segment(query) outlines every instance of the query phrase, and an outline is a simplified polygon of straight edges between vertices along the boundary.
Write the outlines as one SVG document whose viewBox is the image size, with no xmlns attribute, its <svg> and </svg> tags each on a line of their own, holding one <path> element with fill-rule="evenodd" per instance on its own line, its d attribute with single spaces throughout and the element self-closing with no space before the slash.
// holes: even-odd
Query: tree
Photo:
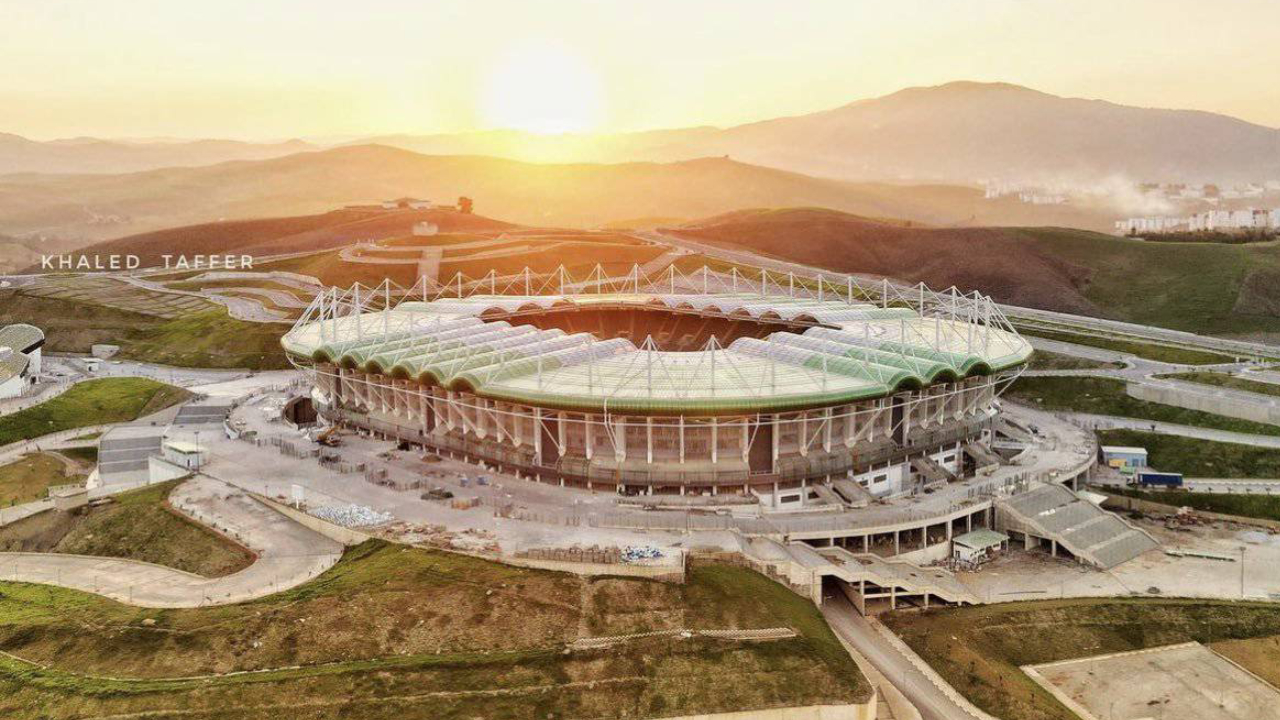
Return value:
<svg viewBox="0 0 1280 720">
<path fill-rule="evenodd" d="M 459 211 L 464 214 L 471 214 L 473 210 L 473 202 L 471 198 L 463 196 L 458 198 L 457 206 Z"/>
</svg>

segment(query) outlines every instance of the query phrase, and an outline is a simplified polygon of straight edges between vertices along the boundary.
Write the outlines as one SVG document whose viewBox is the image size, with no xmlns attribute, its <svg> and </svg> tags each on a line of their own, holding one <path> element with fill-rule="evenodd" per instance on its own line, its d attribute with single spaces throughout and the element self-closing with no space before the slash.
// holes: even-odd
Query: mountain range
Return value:
<svg viewBox="0 0 1280 720">
<path fill-rule="evenodd" d="M 210 166 L 169 168 L 117 175 L 36 175 L 0 177 L 0 232 L 97 240 L 213 221 L 322 213 L 338 207 L 407 195 L 451 203 L 462 194 L 475 199 L 477 213 L 533 226 L 595 227 L 619 219 L 643 217 L 684 218 L 702 217 L 746 207 L 820 206 L 873 217 L 890 217 L 937 225 L 1010 224 L 1049 224 L 1092 227 L 1109 224 L 1109 214 L 1080 205 L 1032 206 L 1010 198 L 986 202 L 980 189 L 950 185 L 909 185 L 831 180 L 719 158 L 656 162 L 545 164 L 482 156 L 425 155 L 381 145 L 364 145 L 301 153 L 265 160 L 228 162 Z"/>
<path fill-rule="evenodd" d="M 1117 177 L 1129 181 L 1236 183 L 1280 178 L 1280 130 L 1209 112 L 1131 107 L 1104 101 L 1061 97 L 1010 84 L 955 82 L 939 86 L 910 88 L 881 97 L 860 100 L 829 110 L 724 128 L 700 127 L 615 134 L 537 135 L 513 130 L 426 135 L 386 135 L 359 139 L 349 144 L 381 144 L 427 154 L 486 155 L 533 162 L 570 163 L 668 162 L 723 155 L 742 162 L 827 178 L 863 181 L 970 184 L 983 179 L 1086 184 Z M 11 135 L 0 135 L 0 173 L 117 173 L 176 166 L 206 165 L 229 160 L 265 159 L 331 145 L 298 141 L 264 144 L 219 140 L 183 142 L 120 142 L 85 138 L 38 143 Z"/>
</svg>

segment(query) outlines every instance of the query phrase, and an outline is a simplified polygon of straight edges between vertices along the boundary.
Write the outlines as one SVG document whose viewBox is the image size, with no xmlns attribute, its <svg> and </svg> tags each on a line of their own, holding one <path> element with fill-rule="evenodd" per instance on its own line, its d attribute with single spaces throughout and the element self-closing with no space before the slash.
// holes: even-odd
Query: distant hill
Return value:
<svg viewBox="0 0 1280 720">
<path fill-rule="evenodd" d="M 234 160 L 249 160 L 270 158 L 300 152 L 314 147 L 298 139 L 277 143 L 251 143 L 228 140 L 208 139 L 188 141 L 116 141 L 91 138 L 79 138 L 41 142 L 10 134 L 0 133 L 0 175 L 23 173 L 69 174 L 92 173 L 112 174 L 178 166 L 199 166 Z"/>
<path fill-rule="evenodd" d="M 709 242 L 750 249 L 771 256 L 834 270 L 882 275 L 941 288 L 977 289 L 1007 303 L 1158 325 L 1208 334 L 1243 335 L 1280 339 L 1280 242 L 1241 246 L 1147 242 L 1091 232 L 1058 228 L 943 228 L 907 226 L 897 221 L 879 221 L 824 209 L 743 210 L 686 224 L 666 231 Z"/>
<path fill-rule="evenodd" d="M 286 254 L 334 248 L 365 240 L 375 240 L 410 234 L 415 223 L 429 221 L 437 225 L 441 232 L 467 232 L 500 231 L 514 227 L 510 224 L 476 215 L 466 215 L 450 210 L 405 210 L 391 211 L 344 209 L 315 215 L 218 222 L 174 228 L 129 236 L 90 245 L 72 254 L 85 256 L 127 254 L 139 256 L 143 266 L 161 264 L 163 255 L 191 255 L 244 254 L 258 256 Z"/>
<path fill-rule="evenodd" d="M 1132 107 L 1098 100 L 1061 97 L 1006 83 L 955 82 L 933 87 L 916 87 L 810 114 L 772 119 L 723 129 L 705 127 L 612 135 L 570 135 L 543 137 L 511 132 L 423 136 L 384 136 L 376 141 L 425 152 L 444 153 L 474 152 L 533 160 L 572 161 L 674 160 L 726 155 L 743 162 L 845 180 L 967 183 L 996 178 L 1023 181 L 1068 181 L 1077 183 L 1160 181 L 1238 182 L 1280 179 L 1280 130 L 1209 112 Z"/>
<path fill-rule="evenodd" d="M 80 243 L 55 239 L 47 239 L 36 237 L 28 237 L 18 238 L 0 235 L 0 275 L 18 273 L 24 268 L 39 264 L 42 255 L 55 255 L 68 252 L 80 246 Z"/>
<path fill-rule="evenodd" d="M 513 130 L 372 136 L 347 145 L 380 144 L 425 154 L 490 156 L 529 162 L 566 163 L 672 162 L 714 156 L 815 176 L 857 181 L 968 184 L 989 178 L 1034 182 L 1111 183 L 1118 186 L 1140 181 L 1242 182 L 1280 179 L 1280 131 L 1219 114 L 1197 111 L 1133 107 L 1105 101 L 1062 97 L 1011 84 L 959 81 L 931 87 L 913 87 L 880 97 L 857 100 L 830 110 L 721 128 L 701 126 L 625 133 L 541 135 Z M 300 141 L 256 144 L 223 140 L 125 142 L 87 138 L 40 142 L 0 133 L 0 175 L 20 173 L 122 173 L 167 167 L 208 165 L 229 160 L 265 159 L 325 147 Z"/>
<path fill-rule="evenodd" d="M 827 180 L 720 158 L 707 158 L 669 163 L 539 164 L 476 156 L 429 156 L 383 146 L 366 145 L 303 153 L 261 161 L 238 161 L 203 167 L 173 168 L 120 175 L 24 176 L 0 177 L 0 233 L 39 232 L 61 236 L 100 239 L 216 220 L 314 214 L 350 203 L 407 195 L 452 201 L 461 194 L 475 198 L 477 213 L 530 225 L 592 227 L 626 217 L 701 217 L 749 206 L 823 206 L 871 216 L 900 217 L 941 225 L 1048 223 L 1090 227 L 1107 226 L 1110 215 L 1080 206 L 1036 207 L 1012 200 L 989 202 L 975 188 L 939 185 L 914 186 Z"/>
<path fill-rule="evenodd" d="M 816 175 L 854 179 L 968 182 L 986 178 L 1092 181 L 1118 176 L 1132 180 L 1238 182 L 1280 178 L 1280 131 L 1209 112 L 1129 107 L 1103 101 L 1060 97 L 1010 84 L 958 82 L 934 87 L 919 87 L 817 113 L 746 124 L 664 150 L 668 153 L 728 154 L 739 160 Z"/>
</svg>

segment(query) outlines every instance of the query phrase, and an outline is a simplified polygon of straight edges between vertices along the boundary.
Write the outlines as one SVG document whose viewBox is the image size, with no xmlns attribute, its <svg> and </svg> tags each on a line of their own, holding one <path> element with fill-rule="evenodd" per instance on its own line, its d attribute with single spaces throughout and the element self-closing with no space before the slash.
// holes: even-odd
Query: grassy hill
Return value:
<svg viewBox="0 0 1280 720">
<path fill-rule="evenodd" d="M 673 228 L 673 232 L 700 240 L 753 250 L 772 256 L 842 271 L 881 274 L 942 288 L 955 284 L 963 290 L 978 289 L 1008 303 L 1117 319 L 1209 334 L 1280 336 L 1280 243 L 1225 245 L 1194 243 L 1151 243 L 1092 232 L 1058 228 L 943 228 L 876 220 L 817 207 L 734 212 Z"/>
<path fill-rule="evenodd" d="M 1075 720 L 1079 718 L 1022 671 L 1021 666 L 1197 641 L 1206 644 L 1271 681 L 1277 677 L 1276 639 L 1280 634 L 1280 605 L 1273 603 L 1223 602 L 1156 599 L 1100 599 L 1035 602 L 1010 602 L 953 609 L 894 613 L 882 616 L 883 621 L 962 694 L 981 709 L 1005 720 Z"/>
<path fill-rule="evenodd" d="M 275 369 L 289 367 L 278 341 L 289 325 L 254 323 L 232 319 L 222 307 L 185 314 L 169 319 L 90 302 L 30 296 L 16 290 L 0 290 L 0 324 L 24 322 L 40 325 L 46 333 L 47 346 L 51 351 L 87 353 L 94 343 L 118 344 L 121 348 L 121 357 L 156 363 L 188 367 Z"/>
<path fill-rule="evenodd" d="M 175 480 L 116 495 L 111 503 L 75 513 L 46 511 L 0 528 L 0 551 L 49 552 L 131 559 L 158 564 L 209 577 L 229 575 L 249 566 L 254 560 L 253 552 L 168 508 L 168 495 L 181 481 Z"/>
<path fill-rule="evenodd" d="M 30 453 L 12 462 L 0 466 L 0 507 L 20 504 L 40 499 L 46 495 L 47 488 L 52 485 L 72 484 L 81 482 L 85 476 L 72 471 L 63 459 L 48 453 Z"/>
<path fill-rule="evenodd" d="M 51 587 L 0 583 L 0 689 L 0 717 L 57 720 L 91 716 L 184 717 L 205 720 L 263 720 L 289 714 L 320 720 L 392 720 L 396 718 L 644 718 L 862 701 L 871 694 L 868 684 L 812 603 L 763 576 L 739 567 L 694 564 L 684 585 L 625 578 L 592 578 L 506 566 L 466 556 L 370 541 L 349 551 L 336 566 L 304 586 L 251 602 L 214 608 L 157 611 L 129 607 L 91 595 Z M 569 649 L 576 638 L 685 628 L 693 630 L 766 628 L 792 627 L 797 637 L 764 642 L 670 637 L 639 639 L 596 650 Z"/>
<path fill-rule="evenodd" d="M 80 383 L 54 398 L 37 405 L 0 417 L 0 446 L 65 430 L 96 425 L 131 421 L 159 411 L 185 401 L 190 395 L 186 390 L 144 378 L 121 377 L 91 380 Z"/>
</svg>

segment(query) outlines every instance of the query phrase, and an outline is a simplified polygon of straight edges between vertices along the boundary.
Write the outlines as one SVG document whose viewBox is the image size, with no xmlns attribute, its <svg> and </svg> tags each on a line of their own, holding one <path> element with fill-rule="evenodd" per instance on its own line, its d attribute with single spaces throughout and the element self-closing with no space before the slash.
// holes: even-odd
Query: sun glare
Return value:
<svg viewBox="0 0 1280 720">
<path fill-rule="evenodd" d="M 484 86 L 481 111 L 485 124 L 494 128 L 510 128 L 548 134 L 591 130 L 598 125 L 602 112 L 602 100 L 597 77 L 582 59 L 555 45 L 527 45 L 512 50 L 501 57 L 491 69 Z"/>
</svg>

